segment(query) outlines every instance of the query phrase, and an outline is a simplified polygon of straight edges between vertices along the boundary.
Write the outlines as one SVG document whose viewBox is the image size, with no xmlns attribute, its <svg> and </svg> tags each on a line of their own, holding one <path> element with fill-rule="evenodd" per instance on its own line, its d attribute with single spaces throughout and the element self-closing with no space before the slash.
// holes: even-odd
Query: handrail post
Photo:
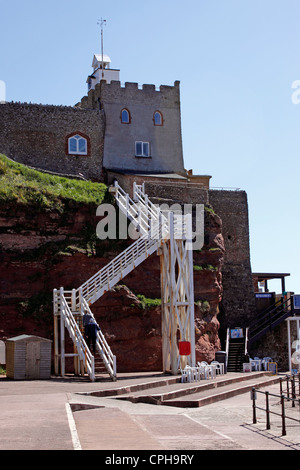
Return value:
<svg viewBox="0 0 300 470">
<path fill-rule="evenodd" d="M 115 380 L 117 375 L 116 362 L 116 357 L 117 356 L 113 355 L 113 375 Z"/>
<path fill-rule="evenodd" d="M 282 417 L 282 436 L 285 436 L 286 434 L 285 417 L 285 413 L 284 398 L 285 398 L 283 394 L 281 396 L 281 401 Z"/>
<path fill-rule="evenodd" d="M 60 308 L 61 312 L 60 319 L 60 327 L 61 347 L 61 374 L 63 378 L 65 375 L 65 323 L 64 319 L 65 311 L 65 307 L 63 304 L 64 290 L 62 286 L 60 289 Z"/>
<path fill-rule="evenodd" d="M 79 290 L 79 304 L 80 314 L 83 315 L 83 311 L 82 306 L 83 300 L 82 287 L 80 287 Z"/>
<path fill-rule="evenodd" d="M 230 333 L 229 332 L 229 328 L 227 328 L 226 339 L 226 367 L 228 362 L 229 346 L 229 337 Z"/>
<path fill-rule="evenodd" d="M 59 375 L 59 336 L 58 315 L 58 294 L 57 289 L 53 289 L 53 302 L 54 322 L 54 369 L 55 375 Z M 61 316 L 61 311 L 60 314 Z"/>
<path fill-rule="evenodd" d="M 76 310 L 76 289 L 73 288 L 72 291 L 71 304 L 72 312 L 75 312 Z"/>
<path fill-rule="evenodd" d="M 292 407 L 295 407 L 296 392 L 295 389 L 295 377 L 293 374 L 291 381 L 292 379 Z"/>
<path fill-rule="evenodd" d="M 136 188 L 137 190 L 136 186 L 136 182 L 134 180 L 133 185 L 133 199 L 136 203 L 137 198 L 136 197 Z"/>
<path fill-rule="evenodd" d="M 251 392 L 252 397 L 252 401 L 253 417 L 253 424 L 256 424 L 257 423 L 256 414 L 256 401 L 255 403 L 256 397 L 256 391 L 254 387 L 252 389 L 252 394 Z"/>
<path fill-rule="evenodd" d="M 247 326 L 246 330 L 245 339 L 245 346 L 244 355 L 247 356 L 248 352 L 248 343 L 249 339 L 248 338 L 249 333 L 249 329 Z"/>
<path fill-rule="evenodd" d="M 269 392 L 267 391 L 265 392 L 266 400 L 266 429 L 269 430 L 270 428 L 270 417 L 269 400 Z"/>
</svg>

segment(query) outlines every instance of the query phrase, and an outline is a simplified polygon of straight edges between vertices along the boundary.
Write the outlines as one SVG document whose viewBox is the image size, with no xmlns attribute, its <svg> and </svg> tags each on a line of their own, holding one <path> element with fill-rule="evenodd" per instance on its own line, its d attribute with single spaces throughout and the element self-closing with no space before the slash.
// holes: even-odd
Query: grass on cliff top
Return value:
<svg viewBox="0 0 300 470">
<path fill-rule="evenodd" d="M 104 200 L 107 194 L 107 188 L 104 184 L 67 178 L 44 173 L 31 169 L 24 165 L 13 161 L 1 154 L 0 155 L 0 204 L 7 203 L 12 203 L 26 205 L 35 207 L 41 210 L 54 209 L 58 210 L 62 212 L 67 204 L 74 203 L 79 204 L 83 203 L 88 204 L 101 204 Z"/>
</svg>

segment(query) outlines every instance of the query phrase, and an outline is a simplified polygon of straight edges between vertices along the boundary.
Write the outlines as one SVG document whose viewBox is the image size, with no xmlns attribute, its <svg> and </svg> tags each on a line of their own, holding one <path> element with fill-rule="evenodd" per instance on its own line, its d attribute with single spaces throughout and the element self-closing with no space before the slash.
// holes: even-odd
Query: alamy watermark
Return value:
<svg viewBox="0 0 300 470">
<path fill-rule="evenodd" d="M 101 204 L 97 209 L 96 216 L 101 218 L 96 227 L 96 234 L 98 238 L 102 240 L 109 239 L 113 240 L 120 239 L 131 239 L 136 240 L 141 236 L 144 238 L 153 240 L 166 239 L 170 238 L 187 240 L 186 248 L 189 250 L 199 250 L 203 247 L 204 241 L 204 204 L 186 204 L 182 206 L 178 204 L 174 204 L 170 206 L 166 204 L 156 205 L 156 211 L 148 211 L 141 205 L 137 204 L 136 207 L 139 208 L 132 218 L 129 224 L 127 216 L 121 210 L 117 211 L 114 205 L 110 204 Z"/>
<path fill-rule="evenodd" d="M 6 102 L 6 85 L 4 81 L 0 80 L 0 104 L 5 104 Z"/>
</svg>

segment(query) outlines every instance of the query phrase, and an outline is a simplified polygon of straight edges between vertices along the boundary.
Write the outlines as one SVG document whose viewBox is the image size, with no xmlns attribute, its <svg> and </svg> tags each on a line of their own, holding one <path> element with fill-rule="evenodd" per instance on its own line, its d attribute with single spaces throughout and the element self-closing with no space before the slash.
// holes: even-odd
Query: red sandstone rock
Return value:
<svg viewBox="0 0 300 470">
<path fill-rule="evenodd" d="M 89 251 L 84 247 L 86 226 L 96 227 L 97 221 L 90 209 L 83 206 L 80 210 L 62 216 L 57 213 L 39 213 L 20 207 L 15 207 L 12 213 L 0 213 L 0 243 L 2 247 L 0 254 L 1 269 L 0 290 L 0 308 L 1 322 L 0 339 L 4 339 L 20 334 L 33 334 L 53 339 L 52 290 L 62 286 L 66 289 L 77 288 L 124 248 L 130 242 L 100 242 Z M 153 298 L 160 298 L 160 261 L 158 255 L 154 254 L 121 282 L 126 286 L 116 286 L 91 307 L 117 359 L 118 372 L 126 371 L 161 370 L 162 365 L 161 348 L 161 318 L 160 307 L 144 308 L 136 295 L 141 294 Z M 224 248 L 219 217 L 212 213 L 206 213 L 205 245 L 200 252 L 194 252 L 194 264 L 202 269 L 194 271 L 196 351 L 197 360 L 214 360 L 214 351 L 221 349 L 218 334 L 219 323 L 217 319 L 218 305 L 222 296 L 222 279 L 221 272 Z"/>
</svg>

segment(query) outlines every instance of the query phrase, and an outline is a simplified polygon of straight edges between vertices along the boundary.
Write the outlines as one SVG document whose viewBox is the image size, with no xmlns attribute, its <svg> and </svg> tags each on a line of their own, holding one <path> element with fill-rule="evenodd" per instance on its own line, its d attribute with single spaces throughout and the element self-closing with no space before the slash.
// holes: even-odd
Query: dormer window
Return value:
<svg viewBox="0 0 300 470">
<path fill-rule="evenodd" d="M 130 113 L 128 109 L 124 108 L 123 110 L 122 108 L 121 115 L 121 123 L 129 124 L 131 122 L 131 118 Z"/>
<path fill-rule="evenodd" d="M 66 150 L 68 155 L 88 155 L 89 153 L 89 141 L 88 137 L 83 135 L 79 133 L 74 133 L 66 137 Z"/>
<path fill-rule="evenodd" d="M 155 126 L 162 126 L 163 124 L 163 117 L 161 112 L 159 111 L 155 111 L 153 117 L 153 121 Z"/>
</svg>

